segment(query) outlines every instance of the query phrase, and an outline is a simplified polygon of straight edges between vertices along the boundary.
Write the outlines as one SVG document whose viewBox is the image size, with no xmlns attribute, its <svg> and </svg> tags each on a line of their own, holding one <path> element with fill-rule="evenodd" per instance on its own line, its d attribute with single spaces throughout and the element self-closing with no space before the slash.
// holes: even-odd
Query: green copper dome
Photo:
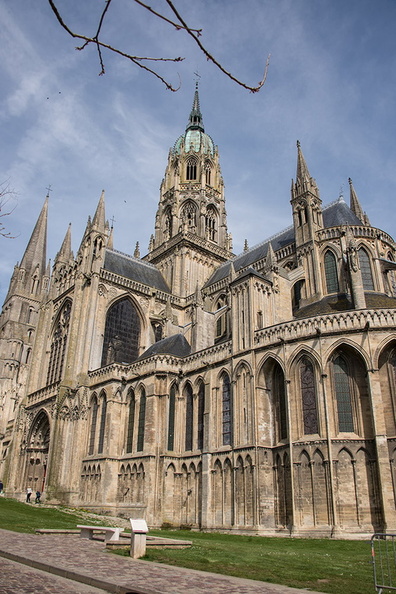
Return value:
<svg viewBox="0 0 396 594">
<path fill-rule="evenodd" d="M 185 153 L 192 151 L 205 153 L 211 156 L 213 156 L 215 152 L 215 146 L 211 137 L 204 132 L 203 120 L 199 104 L 198 83 L 196 83 L 193 105 L 185 133 L 178 138 L 174 145 L 173 150 L 174 153 L 180 154 L 183 148 Z"/>
</svg>

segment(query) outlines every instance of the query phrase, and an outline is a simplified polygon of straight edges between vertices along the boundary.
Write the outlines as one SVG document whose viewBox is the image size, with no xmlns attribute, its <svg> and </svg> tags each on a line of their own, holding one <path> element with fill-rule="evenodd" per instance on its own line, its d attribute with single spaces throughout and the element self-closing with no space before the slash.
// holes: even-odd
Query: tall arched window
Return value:
<svg viewBox="0 0 396 594">
<path fill-rule="evenodd" d="M 340 432 L 354 432 L 354 427 L 350 386 L 348 365 L 344 357 L 339 354 L 334 361 L 334 378 L 335 392 L 337 404 L 338 422 Z"/>
<path fill-rule="evenodd" d="M 373 280 L 369 256 L 367 252 L 364 248 L 360 248 L 358 251 L 359 260 L 362 277 L 363 286 L 364 290 L 374 290 Z"/>
<path fill-rule="evenodd" d="M 56 325 L 54 331 L 50 351 L 50 357 L 47 375 L 47 385 L 57 382 L 61 379 L 63 370 L 65 356 L 69 329 L 71 309 L 71 301 L 66 301 L 61 310 L 58 316 Z"/>
<path fill-rule="evenodd" d="M 227 338 L 228 330 L 227 317 L 228 315 L 227 302 L 228 304 L 226 295 L 221 295 L 218 299 L 216 305 L 216 311 L 223 309 L 222 313 L 218 315 L 216 323 L 216 328 L 215 343 L 221 342 Z"/>
<path fill-rule="evenodd" d="M 197 178 L 197 162 L 195 158 L 193 157 L 189 157 L 186 164 L 186 180 L 196 180 Z"/>
<path fill-rule="evenodd" d="M 98 454 L 103 453 L 106 423 L 107 407 L 107 400 L 105 392 L 101 398 L 101 409 L 100 426 L 99 433 L 98 450 Z"/>
<path fill-rule="evenodd" d="M 211 165 L 210 161 L 206 161 L 205 164 L 205 181 L 207 185 L 210 185 L 211 183 Z"/>
<path fill-rule="evenodd" d="M 303 357 L 300 363 L 300 380 L 304 433 L 307 434 L 314 434 L 318 433 L 318 425 L 317 404 L 316 387 L 314 369 L 312 363 L 307 357 Z"/>
<path fill-rule="evenodd" d="M 204 425 L 204 420 L 205 398 L 205 387 L 203 382 L 200 382 L 198 390 L 198 408 L 197 431 L 197 449 L 203 449 Z"/>
<path fill-rule="evenodd" d="M 129 402 L 128 419 L 127 432 L 126 449 L 126 453 L 132 453 L 133 449 L 134 422 L 135 420 L 135 406 L 136 404 L 135 399 L 135 395 L 133 390 L 129 390 Z"/>
<path fill-rule="evenodd" d="M 230 380 L 228 374 L 224 373 L 222 377 L 222 441 L 223 445 L 232 445 L 233 435 L 232 402 L 231 385 Z"/>
<path fill-rule="evenodd" d="M 329 293 L 335 293 L 339 291 L 339 286 L 337 268 L 336 259 L 334 253 L 329 250 L 325 252 L 324 260 L 325 272 L 327 291 Z"/>
<path fill-rule="evenodd" d="M 88 454 L 91 455 L 94 453 L 95 441 L 97 421 L 98 409 L 98 403 L 96 395 L 94 395 L 91 401 L 91 422 L 89 442 L 88 450 Z"/>
<path fill-rule="evenodd" d="M 140 327 L 141 327 L 140 320 L 136 307 L 126 298 L 115 303 L 109 310 L 107 314 L 106 321 L 101 365 L 104 366 L 115 362 L 120 363 L 130 363 L 138 357 L 139 353 Z"/>
<path fill-rule="evenodd" d="M 288 434 L 287 429 L 287 409 L 284 374 L 281 368 L 278 364 L 274 370 L 273 384 L 274 384 L 273 394 L 275 402 L 276 410 L 277 410 L 279 439 L 286 439 Z"/>
<path fill-rule="evenodd" d="M 146 397 L 144 388 L 141 389 L 140 398 L 139 413 L 138 426 L 137 447 L 137 451 L 143 451 L 144 447 L 145 428 L 146 406 Z"/>
<path fill-rule="evenodd" d="M 212 241 L 216 241 L 216 236 L 217 230 L 216 228 L 217 214 L 214 208 L 208 206 L 207 212 L 205 218 L 205 234 L 206 238 Z"/>
<path fill-rule="evenodd" d="M 168 423 L 168 444 L 167 448 L 170 452 L 174 450 L 174 440 L 175 418 L 175 414 L 176 392 L 176 387 L 173 383 L 170 390 L 169 400 Z"/>
<path fill-rule="evenodd" d="M 190 452 L 193 448 L 193 393 L 192 389 L 191 384 L 187 383 L 185 387 L 184 391 L 186 403 L 186 422 L 185 445 L 185 450 Z"/>
</svg>

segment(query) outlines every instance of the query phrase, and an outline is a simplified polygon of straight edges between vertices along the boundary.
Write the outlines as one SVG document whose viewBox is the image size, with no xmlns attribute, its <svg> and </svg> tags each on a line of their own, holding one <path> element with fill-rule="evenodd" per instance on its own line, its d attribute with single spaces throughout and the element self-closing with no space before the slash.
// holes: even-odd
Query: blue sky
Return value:
<svg viewBox="0 0 396 594">
<path fill-rule="evenodd" d="M 296 170 L 296 140 L 300 141 L 311 175 L 316 179 L 324 205 L 338 198 L 340 192 L 349 200 L 348 176 L 352 179 L 362 205 L 374 226 L 396 236 L 396 153 L 396 0 L 197 0 L 191 3 L 175 0 L 175 4 L 191 27 L 203 29 L 202 42 L 230 72 L 252 85 L 261 79 L 268 53 L 272 55 L 267 81 L 260 93 L 252 94 L 231 82 L 200 54 L 193 41 L 182 31 L 177 32 L 129 0 L 113 0 L 101 39 L 137 55 L 185 57 L 183 63 L 161 65 L 160 72 L 181 89 L 176 93 L 169 92 L 159 81 L 121 58 L 104 53 L 106 75 L 98 76 L 100 68 L 94 47 L 75 52 L 76 41 L 60 28 L 46 0 L 0 0 L 0 181 L 8 181 L 18 194 L 15 211 L 3 221 L 16 239 L 0 239 L 0 302 L 4 300 L 13 267 L 21 258 L 46 194 L 46 188 L 51 185 L 49 214 L 48 257 L 53 259 L 71 221 L 73 249 L 77 251 L 88 216 L 93 214 L 103 188 L 106 193 L 107 219 L 114 219 L 114 248 L 132 254 L 137 240 L 144 256 L 152 232 L 168 150 L 185 128 L 193 98 L 196 71 L 200 74 L 200 98 L 205 130 L 218 146 L 225 186 L 229 230 L 233 235 L 234 253 L 242 252 L 245 238 L 251 247 L 291 224 L 290 186 Z M 93 33 L 96 28 L 95 14 L 102 0 L 57 0 L 65 20 L 78 32 Z M 152 7 L 167 12 L 165 0 L 151 0 Z"/>
</svg>

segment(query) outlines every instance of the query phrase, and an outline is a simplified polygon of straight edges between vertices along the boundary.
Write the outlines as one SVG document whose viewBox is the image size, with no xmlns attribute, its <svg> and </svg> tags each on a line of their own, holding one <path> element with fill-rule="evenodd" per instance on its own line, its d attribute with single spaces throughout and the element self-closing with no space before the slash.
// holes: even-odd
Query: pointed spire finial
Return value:
<svg viewBox="0 0 396 594">
<path fill-rule="evenodd" d="M 35 268 L 39 264 L 40 271 L 43 273 L 46 267 L 46 255 L 47 233 L 48 205 L 48 196 L 46 196 L 43 206 L 21 261 L 20 267 L 25 269 L 27 272 Z"/>
<path fill-rule="evenodd" d="M 311 177 L 304 157 L 303 153 L 302 153 L 300 141 L 297 141 L 297 149 L 298 153 L 297 158 L 297 168 L 296 181 L 297 183 L 305 181 L 309 181 Z"/>
<path fill-rule="evenodd" d="M 105 230 L 105 192 L 103 189 L 98 203 L 98 205 L 94 217 L 92 221 L 92 226 L 97 228 L 99 231 L 104 232 Z"/>
<path fill-rule="evenodd" d="M 362 223 L 366 225 L 370 225 L 370 223 L 367 216 L 364 212 L 362 208 L 359 200 L 353 186 L 352 180 L 349 176 L 348 181 L 350 188 L 350 208 L 353 213 L 357 216 Z"/>
<path fill-rule="evenodd" d="M 71 240 L 71 223 L 69 223 L 63 242 L 59 251 L 55 259 L 57 261 L 68 262 L 72 259 Z"/>
<path fill-rule="evenodd" d="M 192 109 L 190 113 L 189 119 L 189 123 L 187 125 L 186 130 L 193 129 L 202 130 L 200 131 L 204 132 L 203 120 L 199 102 L 198 86 L 198 82 L 196 80 L 194 97 Z"/>
</svg>

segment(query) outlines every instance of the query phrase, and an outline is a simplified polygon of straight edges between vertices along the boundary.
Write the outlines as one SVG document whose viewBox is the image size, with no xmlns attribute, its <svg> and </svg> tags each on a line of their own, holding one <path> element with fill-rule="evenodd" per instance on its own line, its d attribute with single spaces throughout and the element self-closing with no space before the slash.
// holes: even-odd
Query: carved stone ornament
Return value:
<svg viewBox="0 0 396 594">
<path fill-rule="evenodd" d="M 102 283 L 101 282 L 98 286 L 98 292 L 99 296 L 107 296 L 108 290 L 108 288 Z"/>
</svg>

